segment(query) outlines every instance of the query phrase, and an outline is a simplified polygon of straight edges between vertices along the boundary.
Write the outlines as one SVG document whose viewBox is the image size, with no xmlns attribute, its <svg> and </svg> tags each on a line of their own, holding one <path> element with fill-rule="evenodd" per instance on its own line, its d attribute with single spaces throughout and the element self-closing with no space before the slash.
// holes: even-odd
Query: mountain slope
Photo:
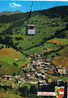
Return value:
<svg viewBox="0 0 68 98">
<path fill-rule="evenodd" d="M 7 15 L 9 14 L 4 14 L 3 16 L 3 13 L 0 17 L 0 43 L 5 44 L 9 47 L 11 46 L 12 47 L 20 51 L 28 50 L 32 48 L 38 47 L 40 44 L 40 46 L 46 42 L 47 41 L 56 37 L 63 38 L 68 38 L 68 32 L 67 34 L 68 29 L 67 24 L 68 24 L 67 20 L 68 22 L 68 6 L 60 6 L 62 7 L 57 7 L 51 8 L 47 10 L 37 11 L 32 12 L 32 14 L 29 18 L 29 12 L 25 13 L 19 13 L 11 14 Z M 36 26 L 36 30 L 37 34 L 33 36 L 26 35 L 26 28 L 27 24 L 35 24 Z M 4 37 L 3 35 L 4 33 Z"/>
</svg>

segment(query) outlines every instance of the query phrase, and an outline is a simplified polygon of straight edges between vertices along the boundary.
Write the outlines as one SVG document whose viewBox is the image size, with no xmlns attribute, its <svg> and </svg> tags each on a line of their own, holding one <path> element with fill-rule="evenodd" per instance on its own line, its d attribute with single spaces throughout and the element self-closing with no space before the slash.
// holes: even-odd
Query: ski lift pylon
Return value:
<svg viewBox="0 0 68 98">
<path fill-rule="evenodd" d="M 26 31 L 28 35 L 35 35 L 36 33 L 36 26 L 33 24 L 29 24 L 29 20 L 28 18 L 27 26 L 26 27 Z M 30 18 L 32 14 L 32 10 L 33 2 L 32 0 L 31 9 L 29 13 L 29 17 Z"/>
</svg>

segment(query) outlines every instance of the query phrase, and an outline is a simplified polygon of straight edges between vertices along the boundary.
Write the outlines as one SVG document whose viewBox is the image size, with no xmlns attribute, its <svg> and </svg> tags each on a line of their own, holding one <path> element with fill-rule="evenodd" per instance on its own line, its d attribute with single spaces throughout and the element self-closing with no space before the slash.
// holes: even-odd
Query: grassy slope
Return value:
<svg viewBox="0 0 68 98">
<path fill-rule="evenodd" d="M 42 45 L 34 48 L 29 49 L 24 51 L 24 53 L 29 54 L 37 53 L 38 54 L 43 54 L 51 51 L 56 50 L 60 47 L 59 46 L 48 42 L 46 42 Z"/>
<path fill-rule="evenodd" d="M 50 40 L 47 42 L 53 43 L 59 45 L 68 45 L 68 39 L 62 38 L 55 38 Z"/>
<path fill-rule="evenodd" d="M 67 47 L 68 43 L 68 39 L 62 38 L 55 38 L 53 39 L 48 41 L 48 42 L 53 43 L 53 44 L 62 46 L 67 45 L 65 47 L 55 53 L 58 53 L 60 55 L 55 57 L 54 57 L 52 62 L 56 65 L 62 65 L 66 67 L 68 67 L 68 45 Z"/>
<path fill-rule="evenodd" d="M 30 61 L 30 60 L 19 52 L 11 48 L 2 48 L 4 49 L 0 49 L 0 73 L 3 74 L 3 73 L 6 74 L 12 74 L 18 71 L 21 67 L 22 66 L 24 66 L 24 64 L 28 64 Z"/>
<path fill-rule="evenodd" d="M 25 98 L 20 96 L 19 96 L 15 94 L 9 93 L 4 91 L 0 91 L 0 98 Z"/>
<path fill-rule="evenodd" d="M 66 36 L 65 39 L 61 38 L 63 39 L 58 39 L 56 38 L 57 42 L 59 41 L 60 42 L 58 46 L 53 43 L 52 44 L 50 39 L 48 44 L 48 42 L 45 42 L 50 38 L 54 36 L 55 37 L 57 36 L 55 35 L 56 31 L 58 31 L 63 29 L 67 26 L 64 24 L 67 24 L 67 11 L 68 7 L 59 7 L 61 8 L 56 8 L 56 11 L 55 8 L 47 10 L 48 11 L 42 11 L 32 12 L 32 16 L 30 17 L 29 22 L 31 24 L 35 24 L 36 26 L 37 34 L 33 36 L 30 36 L 25 34 L 26 32 L 26 26 L 28 21 L 27 16 L 28 12 L 27 14 L 20 13 L 16 14 L 10 14 L 6 16 L 7 15 L 1 16 L 0 17 L 0 23 L 1 29 L 0 27 L 0 32 L 6 32 L 10 34 L 5 35 L 4 33 L 4 37 L 3 34 L 0 34 L 0 42 L 2 45 L 2 43 L 18 49 L 27 54 L 34 53 L 32 52 L 40 53 L 49 52 L 53 50 L 55 50 L 59 48 L 59 46 L 63 45 L 67 44 L 68 40 L 67 42 Z M 27 57 L 23 56 L 21 60 L 18 63 L 22 64 L 24 62 L 20 62 L 22 61 L 23 58 L 25 63 L 27 60 L 24 59 Z M 62 9 L 66 11 L 62 12 Z M 66 32 L 68 31 L 66 30 L 65 30 Z M 62 30 L 61 34 L 63 32 Z M 66 35 L 68 34 L 66 33 L 65 33 Z M 38 45 L 39 43 L 40 45 L 40 46 Z M 59 55 L 60 54 L 58 50 Z M 25 14 L 25 18 L 24 16 Z M 11 34 L 9 33 L 13 33 Z M 9 61 L 11 61 L 10 59 Z M 53 14 L 50 14 L 51 13 Z M 29 63 L 29 60 L 28 61 Z"/>
<path fill-rule="evenodd" d="M 58 56 L 60 57 L 55 57 L 52 62 L 54 63 L 54 64 L 59 66 L 60 65 L 64 66 L 68 68 L 68 57 L 64 56 Z"/>
</svg>

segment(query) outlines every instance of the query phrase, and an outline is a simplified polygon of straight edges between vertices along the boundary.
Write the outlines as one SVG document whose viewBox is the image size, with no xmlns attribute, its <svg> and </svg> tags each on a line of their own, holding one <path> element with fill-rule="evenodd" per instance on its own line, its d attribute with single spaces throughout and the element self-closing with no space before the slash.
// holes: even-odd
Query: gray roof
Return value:
<svg viewBox="0 0 68 98">
<path fill-rule="evenodd" d="M 36 26 L 33 24 L 29 24 L 26 26 Z"/>
</svg>

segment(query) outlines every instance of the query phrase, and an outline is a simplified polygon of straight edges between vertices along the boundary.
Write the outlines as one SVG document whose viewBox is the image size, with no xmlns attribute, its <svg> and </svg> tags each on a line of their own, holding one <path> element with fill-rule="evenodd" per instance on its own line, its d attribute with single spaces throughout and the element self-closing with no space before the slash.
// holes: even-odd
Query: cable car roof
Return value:
<svg viewBox="0 0 68 98">
<path fill-rule="evenodd" d="M 26 26 L 36 26 L 33 24 L 29 24 Z"/>
</svg>

